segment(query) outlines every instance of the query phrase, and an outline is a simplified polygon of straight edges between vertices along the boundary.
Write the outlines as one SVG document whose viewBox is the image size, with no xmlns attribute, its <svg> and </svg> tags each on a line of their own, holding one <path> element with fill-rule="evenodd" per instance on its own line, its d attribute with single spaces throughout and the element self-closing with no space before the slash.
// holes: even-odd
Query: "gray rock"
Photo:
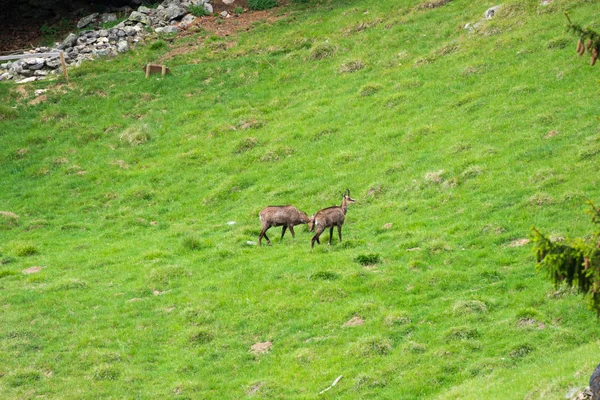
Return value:
<svg viewBox="0 0 600 400">
<path fill-rule="evenodd" d="M 61 44 L 62 48 L 65 49 L 63 48 L 73 47 L 75 44 L 77 40 L 77 35 L 73 34 L 74 33 L 69 33 L 69 35 L 65 38 Z"/>
<path fill-rule="evenodd" d="M 85 43 L 89 45 L 90 44 L 92 44 L 96 42 L 98 40 L 95 38 L 88 38 Z"/>
<path fill-rule="evenodd" d="M 229 13 L 226 11 L 222 11 L 220 14 L 220 16 L 224 18 L 228 17 Z"/>
<path fill-rule="evenodd" d="M 119 53 L 123 53 L 128 51 L 129 49 L 129 45 L 127 41 L 126 40 L 122 40 L 118 42 L 117 46 L 117 50 Z"/>
<path fill-rule="evenodd" d="M 105 48 L 101 49 L 93 49 L 92 51 L 92 55 L 95 57 L 103 57 L 107 56 L 111 53 L 111 49 L 109 48 Z"/>
<path fill-rule="evenodd" d="M 35 65 L 42 63 L 43 64 L 45 60 L 43 58 L 37 57 L 33 57 L 31 58 L 26 58 L 24 62 L 30 66 L 33 65 Z"/>
<path fill-rule="evenodd" d="M 34 71 L 39 70 L 43 68 L 45 64 L 45 61 L 41 61 L 43 62 L 37 64 L 31 65 L 29 65 L 29 69 Z"/>
<path fill-rule="evenodd" d="M 484 18 L 488 20 L 492 19 L 500 8 L 503 6 L 501 5 L 497 5 L 486 10 L 484 14 Z"/>
<path fill-rule="evenodd" d="M 185 28 L 192 24 L 195 20 L 195 16 L 191 15 L 192 14 L 187 14 L 181 21 L 179 24 L 179 27 Z"/>
<path fill-rule="evenodd" d="M 117 15 L 114 13 L 104 13 L 100 15 L 100 20 L 101 18 L 102 23 L 104 23 L 117 20 Z"/>
<path fill-rule="evenodd" d="M 151 24 L 151 20 L 148 15 L 142 13 L 137 11 L 133 11 L 135 12 L 132 12 L 128 19 L 128 21 L 133 21 L 131 22 L 139 23 L 138 22 L 148 26 L 152 25 Z"/>
<path fill-rule="evenodd" d="M 117 36 L 119 37 L 123 37 L 127 36 L 126 32 L 124 30 L 120 29 L 117 32 Z"/>
<path fill-rule="evenodd" d="M 170 21 L 173 20 L 178 19 L 182 17 L 187 13 L 186 9 L 180 7 L 175 5 L 172 5 L 165 9 L 166 17 L 166 19 Z"/>
<path fill-rule="evenodd" d="M 39 69 L 41 70 L 38 70 L 34 71 L 34 76 L 43 77 L 47 76 L 49 73 L 49 71 Z"/>
<path fill-rule="evenodd" d="M 229 5 L 233 4 L 236 1 L 234 0 L 222 0 L 224 4 Z"/>
<path fill-rule="evenodd" d="M 21 75 L 25 77 L 29 77 L 33 76 L 34 72 L 34 71 L 26 69 L 24 69 L 20 72 L 20 76 Z"/>
<path fill-rule="evenodd" d="M 214 13 L 213 12 L 213 8 L 211 4 L 210 3 L 206 3 L 202 6 L 204 6 L 205 11 L 209 13 L 210 14 Z"/>
<path fill-rule="evenodd" d="M 98 18 L 99 14 L 98 13 L 94 13 L 92 14 L 82 18 L 77 24 L 77 29 L 81 29 L 86 27 L 92 23 Z"/>
<path fill-rule="evenodd" d="M 159 27 L 154 30 L 158 33 L 176 33 L 178 32 L 178 28 L 174 26 L 167 26 L 165 27 Z"/>
<path fill-rule="evenodd" d="M 108 30 L 103 30 L 105 29 L 98 31 L 98 36 L 101 37 L 108 37 L 109 33 Z"/>
<path fill-rule="evenodd" d="M 0 75 L 0 81 L 4 80 L 8 80 L 13 79 L 13 75 L 8 72 L 7 72 Z"/>
<path fill-rule="evenodd" d="M 9 62 L 1 64 L 0 63 L 0 68 L 5 69 L 9 69 L 11 65 L 11 63 Z"/>
<path fill-rule="evenodd" d="M 61 61 L 58 59 L 53 59 L 51 60 L 46 60 L 46 66 L 52 69 L 55 69 L 61 66 Z"/>
<path fill-rule="evenodd" d="M 38 77 L 30 77 L 23 79 L 16 82 L 18 84 L 27 83 L 35 81 L 39 79 Z"/>
<path fill-rule="evenodd" d="M 152 14 L 153 10 L 149 8 L 144 6 L 141 6 L 136 10 L 140 13 L 145 14 L 147 15 Z"/>
<path fill-rule="evenodd" d="M 98 32 L 94 31 L 90 31 L 86 32 L 86 37 L 89 38 L 93 38 L 95 39 L 99 37 L 99 36 Z"/>
<path fill-rule="evenodd" d="M 83 54 L 88 54 L 92 52 L 92 49 L 88 47 L 84 47 L 78 51 L 80 52 L 78 53 Z"/>
</svg>

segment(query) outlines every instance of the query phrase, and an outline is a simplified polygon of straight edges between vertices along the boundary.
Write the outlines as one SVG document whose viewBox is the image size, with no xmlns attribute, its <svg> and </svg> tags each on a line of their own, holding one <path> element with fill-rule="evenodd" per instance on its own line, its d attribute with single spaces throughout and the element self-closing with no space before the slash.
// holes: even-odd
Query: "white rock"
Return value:
<svg viewBox="0 0 600 400">
<path fill-rule="evenodd" d="M 208 14 L 213 14 L 213 8 L 211 4 L 207 3 L 206 2 L 203 6 L 206 12 L 210 13 Z"/>
<path fill-rule="evenodd" d="M 231 226 L 236 224 L 236 221 L 230 221 L 226 223 L 228 224 L 227 225 Z"/>
<path fill-rule="evenodd" d="M 35 90 L 34 94 L 36 95 L 34 96 L 39 96 L 47 91 L 49 89 L 39 89 Z"/>
<path fill-rule="evenodd" d="M 493 18 L 497 12 L 502 6 L 503 5 L 497 5 L 486 10 L 484 14 L 484 18 L 489 20 Z"/>
<path fill-rule="evenodd" d="M 16 82 L 17 84 L 28 83 L 33 82 L 39 79 L 38 77 L 30 77 L 23 79 Z"/>
<path fill-rule="evenodd" d="M 122 40 L 118 42 L 117 46 L 117 50 L 119 53 L 123 53 L 128 51 L 129 49 L 129 45 L 127 41 L 126 40 Z"/>
<path fill-rule="evenodd" d="M 222 11 L 220 14 L 221 17 L 226 18 L 228 17 L 229 13 L 226 11 Z"/>
</svg>

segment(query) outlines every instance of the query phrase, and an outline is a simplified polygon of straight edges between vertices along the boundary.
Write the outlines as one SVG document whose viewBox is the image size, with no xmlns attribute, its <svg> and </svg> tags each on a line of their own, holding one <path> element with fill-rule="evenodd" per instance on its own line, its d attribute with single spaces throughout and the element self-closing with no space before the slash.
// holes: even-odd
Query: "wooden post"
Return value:
<svg viewBox="0 0 600 400">
<path fill-rule="evenodd" d="M 146 69 L 146 78 L 148 78 L 150 74 L 150 64 L 147 64 Z"/>
<path fill-rule="evenodd" d="M 69 83 L 68 75 L 67 70 L 66 64 L 63 51 L 61 51 L 60 54 L 60 58 L 63 71 L 63 74 L 67 83 Z"/>
<path fill-rule="evenodd" d="M 163 78 L 164 77 L 166 73 L 166 67 L 167 66 L 163 65 L 162 66 L 161 74 Z"/>
</svg>

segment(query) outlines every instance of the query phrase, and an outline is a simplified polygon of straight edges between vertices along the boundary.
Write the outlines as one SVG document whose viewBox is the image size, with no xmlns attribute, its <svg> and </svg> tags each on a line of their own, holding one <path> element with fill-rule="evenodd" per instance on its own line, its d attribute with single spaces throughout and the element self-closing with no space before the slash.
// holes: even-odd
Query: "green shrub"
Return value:
<svg viewBox="0 0 600 400">
<path fill-rule="evenodd" d="M 152 50 L 160 50 L 165 49 L 168 47 L 166 42 L 162 40 L 157 40 L 149 45 L 149 49 Z"/>
<path fill-rule="evenodd" d="M 275 7 L 279 5 L 278 1 L 274 0 L 248 0 L 248 8 L 252 10 L 264 10 L 269 9 Z"/>
<path fill-rule="evenodd" d="M 205 9 L 203 5 L 190 5 L 189 8 L 189 12 L 196 17 L 207 16 L 211 14 Z"/>
<path fill-rule="evenodd" d="M 239 7 L 235 7 L 233 11 L 234 14 L 239 15 L 243 14 L 244 10 L 243 8 L 238 6 Z"/>
</svg>

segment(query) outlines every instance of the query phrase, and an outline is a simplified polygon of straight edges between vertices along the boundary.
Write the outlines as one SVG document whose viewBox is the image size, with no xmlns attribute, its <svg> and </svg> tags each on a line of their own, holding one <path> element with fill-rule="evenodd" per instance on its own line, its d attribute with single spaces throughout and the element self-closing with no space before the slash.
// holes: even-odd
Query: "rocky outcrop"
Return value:
<svg viewBox="0 0 600 400">
<path fill-rule="evenodd" d="M 194 21 L 195 17 L 189 13 L 189 7 L 193 5 L 202 6 L 207 10 L 213 10 L 208 0 L 164 0 L 155 10 L 141 5 L 137 10 L 132 11 L 126 19 L 111 28 L 103 28 L 104 23 L 118 19 L 115 13 L 95 13 L 80 19 L 77 25 L 79 29 L 90 28 L 78 33 L 70 33 L 61 43 L 57 43 L 52 47 L 41 47 L 31 51 L 32 57 L 6 63 L 0 65 L 0 80 L 30 81 L 44 78 L 46 76 L 59 73 L 61 64 L 59 56 L 43 57 L 35 57 L 36 54 L 64 51 L 66 65 L 78 66 L 86 60 L 110 56 L 126 52 L 153 30 L 159 33 L 176 33 L 181 28 L 187 27 Z"/>
</svg>

